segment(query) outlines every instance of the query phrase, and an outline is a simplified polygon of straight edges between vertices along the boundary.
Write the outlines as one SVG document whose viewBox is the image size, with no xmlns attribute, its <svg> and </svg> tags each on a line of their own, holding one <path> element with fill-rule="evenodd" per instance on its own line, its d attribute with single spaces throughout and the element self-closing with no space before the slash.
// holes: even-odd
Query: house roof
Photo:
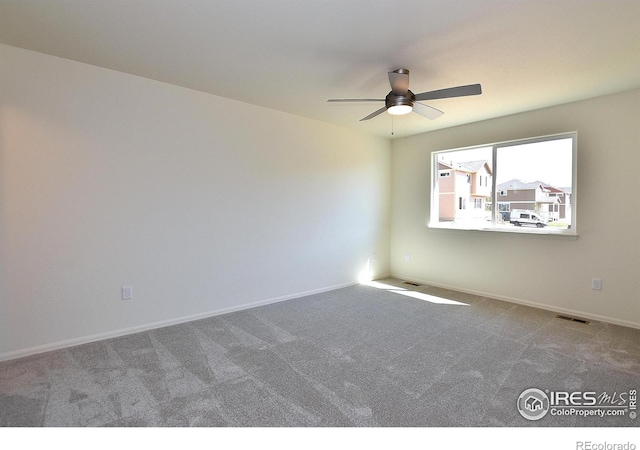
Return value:
<svg viewBox="0 0 640 450">
<path fill-rule="evenodd" d="M 471 161 L 463 162 L 459 163 L 459 166 L 468 170 L 469 171 L 474 173 L 477 172 L 484 166 L 489 174 L 492 174 L 492 171 L 488 164 L 487 160 L 477 160 L 475 161 Z"/>
<path fill-rule="evenodd" d="M 499 190 L 526 190 L 537 189 L 540 185 L 545 183 L 537 181 L 526 183 L 521 181 L 517 179 L 513 179 L 506 182 L 500 183 L 495 187 Z"/>
<path fill-rule="evenodd" d="M 564 193 L 570 193 L 570 188 L 569 191 L 563 189 L 554 187 L 548 184 L 541 181 L 537 181 L 525 183 L 517 179 L 513 179 L 506 182 L 501 183 L 496 186 L 496 189 L 501 190 L 529 190 L 536 189 L 540 188 L 547 192 Z"/>
<path fill-rule="evenodd" d="M 344 0 L 336 3 L 323 0 L 228 0 L 132 1 L 0 0 L 0 42 L 5 44 L 134 75 L 325 122 L 392 139 L 632 89 L 640 88 L 638 1 L 620 0 L 507 1 L 441 0 Z M 482 95 L 424 102 L 446 113 L 434 121 L 414 113 L 394 119 L 387 113 L 363 122 L 358 121 L 385 104 L 383 100 L 390 88 L 387 72 L 401 68 L 410 69 L 410 90 L 415 93 L 477 83 L 482 84 Z M 381 102 L 327 103 L 328 98 L 375 98 Z M 396 133 L 392 136 L 393 119 Z"/>
<path fill-rule="evenodd" d="M 492 173 L 491 167 L 490 167 L 487 160 L 480 160 L 463 162 L 457 163 L 451 162 L 447 162 L 443 160 L 438 160 L 439 165 L 443 166 L 446 168 L 468 173 L 476 173 L 484 166 L 486 170 L 489 174 L 493 174 Z M 440 171 L 444 169 L 439 168 Z"/>
<path fill-rule="evenodd" d="M 444 161 L 439 160 L 438 163 L 439 165 L 444 166 L 444 167 L 449 169 L 453 169 L 454 167 L 453 163 L 448 163 Z M 441 168 L 440 170 L 442 170 Z"/>
</svg>

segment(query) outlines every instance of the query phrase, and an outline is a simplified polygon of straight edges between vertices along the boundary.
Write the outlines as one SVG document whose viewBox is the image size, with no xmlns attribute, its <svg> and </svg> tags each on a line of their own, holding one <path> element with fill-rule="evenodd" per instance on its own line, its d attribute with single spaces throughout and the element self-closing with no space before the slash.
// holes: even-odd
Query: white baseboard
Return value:
<svg viewBox="0 0 640 450">
<path fill-rule="evenodd" d="M 522 305 L 529 306 L 554 312 L 567 314 L 576 317 L 618 325 L 633 328 L 640 329 L 640 323 L 586 312 L 527 300 L 470 289 L 440 283 L 412 277 L 408 277 L 398 274 L 393 274 L 389 277 L 406 281 L 462 292 Z"/>
<path fill-rule="evenodd" d="M 60 349 L 71 347 L 88 343 L 122 336 L 192 321 L 225 314 L 293 299 L 352 286 L 359 283 L 354 281 L 331 286 L 283 296 L 266 299 L 241 305 L 214 310 L 192 315 L 150 323 L 138 326 L 85 336 L 32 347 L 4 353 L 0 353 L 0 361 L 4 361 Z"/>
</svg>

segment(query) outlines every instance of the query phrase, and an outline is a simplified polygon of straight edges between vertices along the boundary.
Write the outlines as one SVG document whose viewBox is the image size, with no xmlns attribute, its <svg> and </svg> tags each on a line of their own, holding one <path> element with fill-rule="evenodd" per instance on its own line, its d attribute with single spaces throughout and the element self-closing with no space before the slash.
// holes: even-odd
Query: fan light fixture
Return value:
<svg viewBox="0 0 640 450">
<path fill-rule="evenodd" d="M 412 112 L 412 106 L 408 105 L 396 105 L 389 107 L 387 110 L 388 113 L 394 115 L 404 115 L 409 113 Z"/>
<path fill-rule="evenodd" d="M 407 89 L 404 93 L 400 94 L 395 94 L 392 90 L 385 98 L 385 105 L 388 112 L 393 115 L 403 115 L 408 114 L 412 112 L 415 101 L 415 95 L 411 91 Z"/>
</svg>

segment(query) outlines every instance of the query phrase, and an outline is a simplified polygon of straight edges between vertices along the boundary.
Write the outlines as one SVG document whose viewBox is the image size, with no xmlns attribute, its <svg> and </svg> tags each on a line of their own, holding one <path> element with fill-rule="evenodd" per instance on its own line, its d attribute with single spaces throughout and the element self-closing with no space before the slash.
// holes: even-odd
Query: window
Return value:
<svg viewBox="0 0 640 450">
<path fill-rule="evenodd" d="M 556 135 L 457 149 L 434 152 L 432 156 L 433 184 L 429 227 L 553 234 L 576 235 L 575 191 L 577 140 L 577 134 L 573 132 Z M 530 218 L 537 217 L 538 225 L 533 227 L 514 226 L 511 221 L 511 214 L 516 210 Z M 450 181 L 440 180 L 445 176 L 450 177 Z"/>
</svg>

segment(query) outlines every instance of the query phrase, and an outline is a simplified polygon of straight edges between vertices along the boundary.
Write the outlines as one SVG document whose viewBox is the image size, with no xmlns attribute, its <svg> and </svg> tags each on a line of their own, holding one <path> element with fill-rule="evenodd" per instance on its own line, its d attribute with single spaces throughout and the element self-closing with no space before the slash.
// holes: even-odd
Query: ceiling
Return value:
<svg viewBox="0 0 640 450">
<path fill-rule="evenodd" d="M 640 87 L 640 0 L 175 0 L 0 0 L 0 39 L 2 43 L 87 63 L 387 137 L 399 137 Z M 392 119 L 387 113 L 365 122 L 358 121 L 384 103 L 326 103 L 329 98 L 384 98 L 390 89 L 386 72 L 399 68 L 410 69 L 410 88 L 414 93 L 481 82 L 483 95 L 425 102 L 446 112 L 433 122 L 414 113 Z"/>
</svg>

